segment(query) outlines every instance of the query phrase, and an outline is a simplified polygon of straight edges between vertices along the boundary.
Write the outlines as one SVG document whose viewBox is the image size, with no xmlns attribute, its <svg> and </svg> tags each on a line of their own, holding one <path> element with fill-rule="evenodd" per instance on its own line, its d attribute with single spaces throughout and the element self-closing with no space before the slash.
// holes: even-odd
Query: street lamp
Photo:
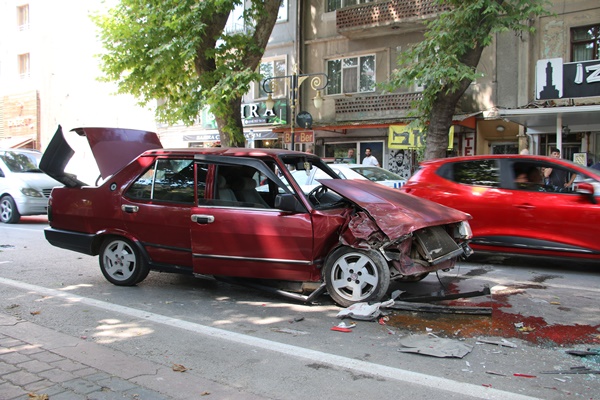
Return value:
<svg viewBox="0 0 600 400">
<path fill-rule="evenodd" d="M 311 88 L 316 91 L 316 95 L 313 99 L 314 104 L 317 109 L 321 107 L 323 103 L 323 98 L 321 95 L 321 91 L 328 86 L 328 76 L 324 73 L 302 74 L 298 74 L 295 67 L 292 75 L 270 77 L 265 79 L 262 85 L 264 91 L 269 95 L 265 103 L 267 110 L 272 110 L 274 106 L 275 102 L 272 97 L 273 91 L 270 82 L 277 80 L 289 80 L 290 90 L 290 99 L 291 119 L 290 123 L 291 145 L 292 150 L 294 150 L 295 140 L 296 109 L 298 105 L 299 98 L 298 93 L 299 88 L 305 80 L 310 79 Z"/>
</svg>

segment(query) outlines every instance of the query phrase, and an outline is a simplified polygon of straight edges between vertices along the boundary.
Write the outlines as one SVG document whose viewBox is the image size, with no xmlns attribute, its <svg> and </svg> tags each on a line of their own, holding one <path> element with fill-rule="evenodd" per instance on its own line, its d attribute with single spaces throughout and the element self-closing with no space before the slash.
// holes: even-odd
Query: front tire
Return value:
<svg viewBox="0 0 600 400">
<path fill-rule="evenodd" d="M 387 292 L 390 284 L 390 272 L 386 261 L 380 253 L 372 250 L 360 250 L 346 247 L 342 247 L 333 252 L 327 261 L 324 270 L 324 277 L 329 295 L 340 306 L 347 307 L 355 303 L 361 302 L 380 301 Z"/>
<path fill-rule="evenodd" d="M 14 224 L 19 222 L 20 218 L 20 214 L 12 197 L 8 195 L 4 195 L 0 200 L 0 221 L 4 223 L 10 224 Z"/>
<path fill-rule="evenodd" d="M 113 237 L 105 240 L 101 247 L 99 255 L 99 262 L 101 270 L 105 278 L 110 282 L 118 286 L 133 286 L 145 279 L 149 272 L 149 268 L 139 251 L 132 242 L 125 238 Z"/>
</svg>

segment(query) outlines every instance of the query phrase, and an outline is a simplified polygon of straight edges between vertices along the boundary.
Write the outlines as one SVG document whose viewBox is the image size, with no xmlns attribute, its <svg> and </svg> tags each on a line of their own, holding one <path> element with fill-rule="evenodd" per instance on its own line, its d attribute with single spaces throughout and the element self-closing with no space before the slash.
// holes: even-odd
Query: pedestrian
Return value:
<svg viewBox="0 0 600 400">
<path fill-rule="evenodd" d="M 355 157 L 355 151 L 353 148 L 349 148 L 351 149 L 348 149 L 347 156 L 345 161 L 351 164 L 353 164 L 356 162 Z"/>
<path fill-rule="evenodd" d="M 366 148 L 365 151 L 365 157 L 362 162 L 363 165 L 379 166 L 379 163 L 377 159 L 371 154 L 371 150 L 370 148 Z"/>
</svg>

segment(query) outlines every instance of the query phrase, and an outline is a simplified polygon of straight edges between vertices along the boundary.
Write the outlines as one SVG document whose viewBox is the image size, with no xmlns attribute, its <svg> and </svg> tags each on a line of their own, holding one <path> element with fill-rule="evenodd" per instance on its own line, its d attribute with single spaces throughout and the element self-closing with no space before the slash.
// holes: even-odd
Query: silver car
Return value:
<svg viewBox="0 0 600 400">
<path fill-rule="evenodd" d="M 51 190 L 56 186 L 63 186 L 59 182 L 51 178 L 38 168 L 42 153 L 36 150 L 16 149 L 0 149 L 0 221 L 4 223 L 18 223 L 21 216 L 32 215 L 41 215 L 47 213 L 48 201 Z"/>
</svg>

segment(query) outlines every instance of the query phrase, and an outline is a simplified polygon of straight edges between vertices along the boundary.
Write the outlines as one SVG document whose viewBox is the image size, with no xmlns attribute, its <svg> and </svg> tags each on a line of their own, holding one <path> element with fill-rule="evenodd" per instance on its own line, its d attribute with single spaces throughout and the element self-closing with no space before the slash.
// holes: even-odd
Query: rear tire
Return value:
<svg viewBox="0 0 600 400">
<path fill-rule="evenodd" d="M 390 284 L 390 272 L 387 262 L 380 253 L 372 250 L 360 250 L 347 247 L 342 247 L 333 252 L 327 261 L 324 270 L 324 277 L 329 295 L 340 306 L 347 307 L 355 303 L 361 302 L 380 301 L 387 292 Z"/>
<path fill-rule="evenodd" d="M 10 224 L 14 224 L 19 222 L 21 216 L 16 206 L 14 199 L 8 195 L 4 195 L 0 200 L 0 221 L 4 223 Z"/>
<path fill-rule="evenodd" d="M 149 271 L 149 267 L 134 244 L 130 240 L 119 237 L 112 237 L 105 240 L 101 247 L 99 255 L 99 262 L 101 270 L 105 278 L 110 282 L 118 286 L 133 286 L 142 281 L 147 277 Z"/>
</svg>

